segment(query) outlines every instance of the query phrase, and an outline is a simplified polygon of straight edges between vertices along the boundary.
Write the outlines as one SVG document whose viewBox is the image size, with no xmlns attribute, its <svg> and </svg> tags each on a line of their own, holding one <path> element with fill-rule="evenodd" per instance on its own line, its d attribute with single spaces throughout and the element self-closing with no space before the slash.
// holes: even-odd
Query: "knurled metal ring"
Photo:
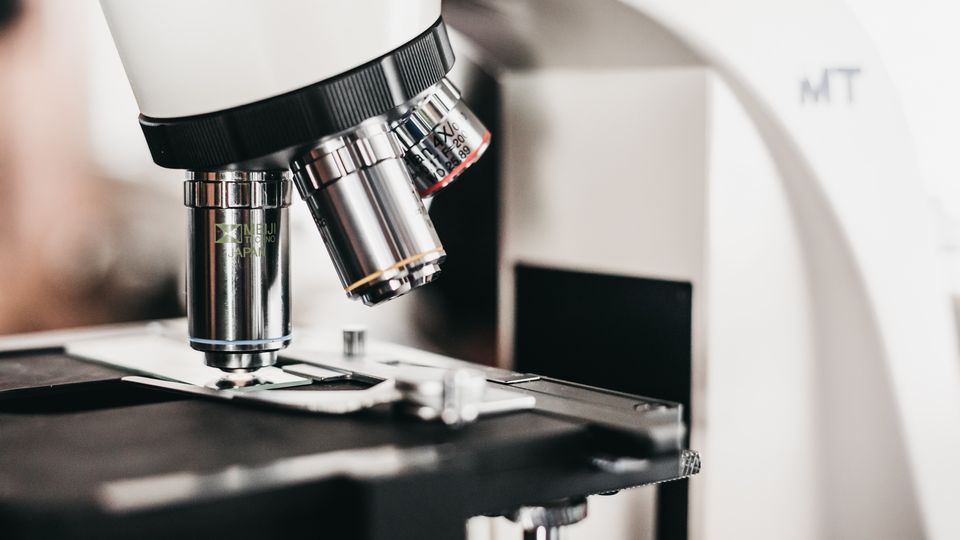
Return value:
<svg viewBox="0 0 960 540">
<path fill-rule="evenodd" d="M 528 506 L 521 507 L 510 516 L 511 520 L 518 524 L 525 530 L 534 530 L 540 527 L 561 527 L 571 525 L 587 518 L 587 502 L 585 498 L 581 498 L 565 499 L 542 505 Z"/>
<path fill-rule="evenodd" d="M 410 149 L 431 133 L 457 105 L 461 98 L 460 94 L 447 78 L 443 78 L 436 86 L 423 100 L 415 104 L 412 108 L 411 113 L 398 122 L 394 128 L 397 138 L 406 149 Z"/>
<path fill-rule="evenodd" d="M 292 167 L 297 176 L 298 184 L 303 193 L 304 198 L 341 178 L 389 159 L 400 159 L 404 153 L 395 135 L 391 132 L 386 124 L 373 124 L 360 127 L 345 135 L 326 140 L 293 162 Z"/>
<path fill-rule="evenodd" d="M 291 174 L 287 171 L 187 171 L 184 186 L 184 205 L 193 208 L 258 209 L 285 207 L 291 204 Z"/>
<path fill-rule="evenodd" d="M 701 458 L 698 452 L 691 450 L 682 450 L 680 454 L 678 473 L 681 477 L 694 475 L 699 473 L 701 469 Z"/>
</svg>

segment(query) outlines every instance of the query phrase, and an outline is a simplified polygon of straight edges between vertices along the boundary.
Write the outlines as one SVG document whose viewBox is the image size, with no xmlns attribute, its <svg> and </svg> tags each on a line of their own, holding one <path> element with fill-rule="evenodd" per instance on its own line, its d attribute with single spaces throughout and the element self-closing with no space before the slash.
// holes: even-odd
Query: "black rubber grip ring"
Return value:
<svg viewBox="0 0 960 540">
<path fill-rule="evenodd" d="M 350 71 L 291 92 L 249 104 L 212 113 L 187 117 L 162 119 L 140 116 L 140 123 L 155 164 L 166 168 L 204 170 L 255 160 L 289 148 L 309 144 L 323 137 L 352 127 L 366 119 L 383 114 L 411 99 L 442 79 L 453 66 L 454 56 L 442 18 L 416 38 L 385 55 Z"/>
</svg>

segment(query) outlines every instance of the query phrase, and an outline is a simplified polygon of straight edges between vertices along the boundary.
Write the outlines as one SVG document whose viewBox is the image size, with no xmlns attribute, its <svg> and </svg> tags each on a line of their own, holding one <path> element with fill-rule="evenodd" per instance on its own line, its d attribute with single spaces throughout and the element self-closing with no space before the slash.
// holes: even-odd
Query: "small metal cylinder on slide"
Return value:
<svg viewBox="0 0 960 540">
<path fill-rule="evenodd" d="M 188 172 L 185 184 L 185 203 L 188 208 L 187 312 L 191 347 L 204 352 L 207 365 L 229 371 L 251 371 L 275 363 L 277 352 L 287 346 L 291 338 L 289 311 L 289 255 L 287 209 L 290 203 L 291 180 L 288 171 L 240 171 Z"/>
<path fill-rule="evenodd" d="M 352 326 L 343 329 L 342 333 L 343 341 L 343 355 L 350 358 L 360 357 L 365 354 L 365 350 L 366 328 L 359 326 Z"/>
</svg>

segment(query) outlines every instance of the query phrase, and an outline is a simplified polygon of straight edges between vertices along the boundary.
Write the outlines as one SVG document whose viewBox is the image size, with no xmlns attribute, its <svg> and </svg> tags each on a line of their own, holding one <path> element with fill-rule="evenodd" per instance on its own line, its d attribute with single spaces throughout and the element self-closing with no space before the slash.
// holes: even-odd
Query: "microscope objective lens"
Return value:
<svg viewBox="0 0 960 540">
<path fill-rule="evenodd" d="M 191 347 L 203 352 L 207 365 L 231 372 L 253 370 L 276 363 L 276 353 L 290 342 L 288 229 L 287 214 L 290 198 L 290 172 L 278 171 L 234 171 L 188 172 L 185 184 L 185 203 L 188 208 L 189 236 L 187 287 L 187 312 Z"/>
</svg>

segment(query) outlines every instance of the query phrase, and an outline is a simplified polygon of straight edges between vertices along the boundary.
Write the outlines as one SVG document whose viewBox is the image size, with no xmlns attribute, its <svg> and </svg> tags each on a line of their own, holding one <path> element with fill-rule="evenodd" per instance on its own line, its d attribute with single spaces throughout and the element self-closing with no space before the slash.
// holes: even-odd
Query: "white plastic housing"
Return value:
<svg viewBox="0 0 960 540">
<path fill-rule="evenodd" d="M 453 4 L 446 20 L 471 41 L 453 45 L 461 55 L 457 70 L 479 61 L 480 72 L 495 74 L 498 102 L 500 160 L 500 353 L 505 362 L 514 354 L 514 265 L 521 263 L 557 269 L 682 280 L 693 284 L 691 447 L 703 453 L 703 471 L 690 482 L 690 537 L 695 539 L 960 538 L 960 379 L 955 321 L 940 269 L 939 251 L 907 124 L 883 64 L 842 0 L 541 0 L 493 2 L 478 0 Z M 625 521 L 592 522 L 590 517 L 571 534 L 577 538 L 653 538 L 640 533 L 581 532 L 592 526 L 616 527 Z M 806 88 L 838 73 L 829 98 L 813 100 Z M 655 362 L 646 350 L 621 362 Z M 843 73 L 857 73 L 850 94 Z M 450 74 L 473 103 L 469 87 Z M 635 515 L 639 500 L 622 506 Z M 587 358 L 584 370 L 600 369 Z"/>
<path fill-rule="evenodd" d="M 387 53 L 422 33 L 440 18 L 440 0 L 227 0 L 101 0 L 101 4 L 141 111 L 146 116 L 154 118 L 173 118 L 209 113 L 254 102 L 298 89 L 350 70 Z"/>
</svg>

